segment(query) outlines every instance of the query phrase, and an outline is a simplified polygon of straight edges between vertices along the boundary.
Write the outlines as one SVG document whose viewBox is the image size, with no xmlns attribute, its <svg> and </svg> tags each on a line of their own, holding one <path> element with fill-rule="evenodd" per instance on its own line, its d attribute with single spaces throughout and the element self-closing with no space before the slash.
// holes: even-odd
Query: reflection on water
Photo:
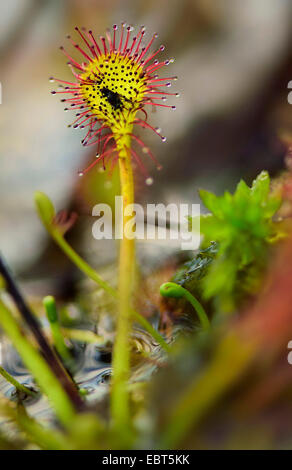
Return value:
<svg viewBox="0 0 292 470">
<path fill-rule="evenodd" d="M 75 356 L 73 377 L 78 386 L 86 392 L 85 399 L 90 404 L 96 403 L 106 396 L 109 390 L 109 385 L 112 371 L 111 364 L 111 348 L 101 348 L 101 345 L 75 343 L 74 348 Z M 150 377 L 165 357 L 159 346 L 148 333 L 138 328 L 134 328 L 132 335 L 133 349 L 134 351 L 132 369 L 131 382 L 135 382 L 149 380 Z M 2 361 L 1 365 L 5 368 L 7 372 L 17 379 L 20 383 L 37 391 L 37 387 L 32 376 L 26 368 L 18 354 L 5 337 L 2 341 Z M 41 393 L 35 397 L 27 396 L 23 398 L 22 402 L 25 406 L 28 414 L 36 419 L 43 424 L 52 425 L 54 421 L 54 415 L 50 407 L 47 399 Z M 0 376 L 0 393 L 10 400 L 19 400 L 18 394 L 13 386 Z"/>
</svg>

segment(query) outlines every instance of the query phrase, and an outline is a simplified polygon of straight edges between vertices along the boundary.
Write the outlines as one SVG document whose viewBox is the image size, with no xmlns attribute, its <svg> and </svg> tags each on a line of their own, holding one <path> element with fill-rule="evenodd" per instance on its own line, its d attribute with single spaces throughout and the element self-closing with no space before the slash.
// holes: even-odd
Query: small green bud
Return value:
<svg viewBox="0 0 292 470">
<path fill-rule="evenodd" d="M 181 298 L 185 296 L 185 290 L 179 285 L 175 283 L 169 282 L 165 283 L 160 286 L 160 294 L 165 297 L 176 298 Z"/>
<path fill-rule="evenodd" d="M 36 191 L 34 195 L 35 202 L 37 211 L 40 218 L 46 227 L 50 226 L 52 222 L 55 215 L 55 209 L 53 204 L 46 194 L 42 192 L 38 191 Z"/>
<path fill-rule="evenodd" d="M 45 296 L 43 300 L 43 304 L 45 307 L 48 319 L 50 323 L 54 323 L 58 321 L 57 309 L 56 308 L 55 300 L 53 296 Z"/>
</svg>

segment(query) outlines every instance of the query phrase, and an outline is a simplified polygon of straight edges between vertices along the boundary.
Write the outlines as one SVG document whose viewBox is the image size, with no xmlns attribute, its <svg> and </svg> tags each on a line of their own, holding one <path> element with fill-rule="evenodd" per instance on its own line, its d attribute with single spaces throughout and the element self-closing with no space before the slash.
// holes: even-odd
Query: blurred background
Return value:
<svg viewBox="0 0 292 470">
<path fill-rule="evenodd" d="M 149 36 L 154 32 L 160 33 L 155 45 L 166 44 L 165 58 L 176 58 L 166 72 L 179 77 L 170 90 L 181 93 L 180 98 L 174 98 L 177 111 L 159 110 L 149 113 L 150 124 L 161 127 L 168 140 L 164 143 L 149 131 L 139 132 L 163 166 L 161 173 L 149 164 L 149 171 L 154 180 L 152 187 L 146 186 L 142 175 L 136 174 L 137 202 L 198 202 L 197 190 L 202 187 L 219 193 L 225 189 L 233 190 L 240 176 L 250 182 L 260 170 L 267 169 L 273 175 L 283 168 L 286 149 L 292 129 L 292 112 L 287 100 L 288 82 L 292 79 L 291 20 L 292 0 L 216 0 L 11 0 L 0 5 L 0 79 L 2 86 L 0 155 L 1 161 L 0 184 L 0 249 L 15 271 L 25 276 L 48 275 L 52 270 L 57 277 L 54 250 L 35 214 L 33 196 L 35 190 L 46 191 L 58 209 L 74 209 L 80 217 L 71 235 L 81 253 L 88 258 L 93 251 L 98 265 L 114 260 L 115 250 L 94 241 L 91 234 L 92 219 L 90 215 L 93 205 L 101 201 L 110 202 L 117 190 L 115 173 L 111 178 L 94 170 L 81 180 L 77 175 L 95 155 L 95 151 L 81 147 L 82 131 L 66 128 L 74 116 L 63 112 L 63 105 L 50 92 L 55 85 L 50 84 L 48 79 L 51 75 L 70 80 L 71 74 L 59 49 L 60 45 L 67 45 L 66 35 L 73 32 L 76 25 L 92 28 L 97 37 L 113 24 L 124 21 L 136 27 L 146 25 Z M 68 269 L 66 260 L 62 258 L 59 270 Z"/>
<path fill-rule="evenodd" d="M 73 121 L 74 113 L 63 113 L 64 105 L 51 92 L 57 85 L 49 82 L 50 75 L 70 81 L 71 73 L 59 48 L 62 44 L 72 52 L 67 35 L 75 35 L 74 26 L 91 28 L 98 37 L 114 24 L 124 21 L 138 29 L 142 25 L 146 25 L 148 38 L 156 31 L 159 35 L 154 48 L 164 45 L 163 59 L 176 58 L 161 76 L 179 76 L 170 91 L 180 92 L 180 97 L 168 100 L 177 107 L 175 112 L 166 109 L 148 110 L 149 123 L 160 128 L 168 140 L 164 143 L 151 131 L 137 129 L 137 133 L 151 149 L 164 169 L 159 172 L 143 157 L 154 183 L 148 187 L 142 174 L 135 171 L 137 203 L 198 203 L 198 189 L 203 188 L 220 194 L 226 189 L 232 191 L 241 177 L 249 183 L 265 168 L 275 177 L 284 169 L 287 147 L 292 144 L 292 108 L 288 101 L 288 84 L 292 79 L 292 0 L 92 0 L 11 0 L 0 4 L 0 80 L 2 87 L 2 103 L 0 107 L 0 249 L 31 302 L 50 292 L 67 305 L 72 300 L 69 314 L 78 319 L 78 309 L 96 313 L 110 308 L 86 290 L 81 302 L 76 296 L 77 280 L 84 279 L 49 238 L 37 217 L 34 206 L 34 191 L 39 190 L 48 194 L 58 210 L 76 211 L 78 220 L 67 236 L 75 249 L 113 283 L 117 251 L 115 240 L 97 241 L 92 238 L 92 207 L 99 202 L 112 203 L 119 190 L 117 170 L 102 173 L 95 168 L 81 179 L 77 174 L 95 158 L 95 148 L 82 148 L 83 131 L 66 127 Z M 151 417 L 157 416 L 157 436 L 161 433 L 167 415 L 181 390 L 199 376 L 199 384 L 193 393 L 194 431 L 204 413 L 207 418 L 197 432 L 189 433 L 182 448 L 243 447 L 291 448 L 292 391 L 291 368 L 287 361 L 287 343 L 291 341 L 292 269 L 292 247 L 290 238 L 272 265 L 263 295 L 246 311 L 227 319 L 227 332 L 233 330 L 242 341 L 229 344 L 229 337 L 215 337 L 205 342 L 191 338 L 189 346 L 183 349 L 175 364 L 165 369 L 165 375 L 159 375 L 151 403 Z M 140 311 L 151 314 L 148 300 L 160 307 L 159 284 L 171 278 L 176 264 L 167 263 L 173 255 L 182 254 L 178 246 L 140 241 L 138 247 L 141 269 L 159 267 L 156 274 L 143 279 L 141 290 L 146 300 Z M 241 362 L 242 347 L 254 341 L 257 347 L 245 363 Z M 100 314 L 98 326 L 104 327 Z M 109 377 L 109 360 L 105 371 Z"/>
</svg>

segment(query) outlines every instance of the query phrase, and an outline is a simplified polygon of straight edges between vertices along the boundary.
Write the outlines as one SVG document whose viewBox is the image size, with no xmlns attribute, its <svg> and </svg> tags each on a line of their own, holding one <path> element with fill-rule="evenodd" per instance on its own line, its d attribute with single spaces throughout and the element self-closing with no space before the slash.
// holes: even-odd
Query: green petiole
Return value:
<svg viewBox="0 0 292 470">
<path fill-rule="evenodd" d="M 44 307 L 45 307 L 48 320 L 49 321 L 54 343 L 57 351 L 60 356 L 65 362 L 71 360 L 71 355 L 70 351 L 65 342 L 60 327 L 57 310 L 55 300 L 53 296 L 46 296 L 43 300 Z"/>
<path fill-rule="evenodd" d="M 18 391 L 27 395 L 35 396 L 36 394 L 34 391 L 28 388 L 22 384 L 20 383 L 12 376 L 2 367 L 0 365 L 0 373 L 5 379 L 7 381 L 15 387 L 17 391 Z"/>
<path fill-rule="evenodd" d="M 0 299 L 0 320 L 1 326 L 22 358 L 25 364 L 34 376 L 41 390 L 48 398 L 58 417 L 64 426 L 69 426 L 75 414 L 74 407 L 63 387 L 44 359 L 30 343 L 24 335 L 12 314 Z"/>
<path fill-rule="evenodd" d="M 97 272 L 86 262 L 82 259 L 68 243 L 62 234 L 52 222 L 55 215 L 55 210 L 53 205 L 49 198 L 44 193 L 37 191 L 35 194 L 35 202 L 39 216 L 43 224 L 56 243 L 74 264 L 87 276 L 102 288 L 110 295 L 114 298 L 118 300 L 118 292 L 99 276 Z M 147 319 L 137 312 L 132 309 L 130 311 L 132 318 L 138 322 L 160 345 L 166 352 L 170 352 L 170 347 L 158 331 L 154 329 L 152 325 L 147 320 Z"/>
<path fill-rule="evenodd" d="M 199 301 L 187 290 L 181 286 L 172 282 L 168 282 L 161 285 L 160 290 L 161 295 L 165 297 L 180 298 L 184 298 L 189 301 L 196 311 L 198 315 L 201 325 L 204 330 L 208 330 L 210 327 L 210 323 L 207 315 L 204 309 Z"/>
</svg>

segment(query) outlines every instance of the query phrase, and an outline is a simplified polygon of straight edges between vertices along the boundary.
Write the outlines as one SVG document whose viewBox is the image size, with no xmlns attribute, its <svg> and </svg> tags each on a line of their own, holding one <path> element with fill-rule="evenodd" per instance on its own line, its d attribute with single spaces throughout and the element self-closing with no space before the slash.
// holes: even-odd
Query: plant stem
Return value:
<svg viewBox="0 0 292 470">
<path fill-rule="evenodd" d="M 189 301 L 196 311 L 200 320 L 202 326 L 204 330 L 209 330 L 210 328 L 210 323 L 207 315 L 204 309 L 201 304 L 190 292 L 185 289 L 185 298 Z"/>
<path fill-rule="evenodd" d="M 194 433 L 194 428 L 215 403 L 219 401 L 223 394 L 233 386 L 246 371 L 254 356 L 255 350 L 255 345 L 251 342 L 247 342 L 243 343 L 242 338 L 238 337 L 234 334 L 228 334 L 218 346 L 214 353 L 209 365 L 193 377 L 188 385 L 178 397 L 177 402 L 172 405 L 167 421 L 161 434 L 158 448 L 163 449 L 176 449 L 182 448 L 184 438 L 191 429 Z"/>
<path fill-rule="evenodd" d="M 180 298 L 184 297 L 185 299 L 189 301 L 196 311 L 198 315 L 202 328 L 206 331 L 210 329 L 210 322 L 206 313 L 203 307 L 199 301 L 186 289 L 178 284 L 171 282 L 166 282 L 160 286 L 160 292 L 162 296 L 167 297 Z"/>
<path fill-rule="evenodd" d="M 27 395 L 35 396 L 37 394 L 30 389 L 20 383 L 12 376 L 2 367 L 0 365 L 0 374 L 11 384 L 20 392 L 21 392 Z"/>
<path fill-rule="evenodd" d="M 69 361 L 72 357 L 69 349 L 66 345 L 61 331 L 59 322 L 58 318 L 58 314 L 54 297 L 52 296 L 47 296 L 43 299 L 43 303 L 45 307 L 48 320 L 50 324 L 51 331 L 54 342 L 55 347 L 58 353 L 65 363 Z"/>
<path fill-rule="evenodd" d="M 50 234 L 59 246 L 74 264 L 83 272 L 90 278 L 94 281 L 109 294 L 112 296 L 117 297 L 117 293 L 107 282 L 102 279 L 94 269 L 79 256 L 67 242 L 64 238 L 62 234 L 56 230 L 50 230 Z"/>
<path fill-rule="evenodd" d="M 38 344 L 43 355 L 49 366 L 70 398 L 76 409 L 78 410 L 82 409 L 84 405 L 78 393 L 77 388 L 48 342 L 37 320 L 26 303 L 21 293 L 13 279 L 1 256 L 0 257 L 0 271 L 5 281 L 6 287 L 22 317 L 33 334 Z"/>
<path fill-rule="evenodd" d="M 59 246 L 62 250 L 81 271 L 100 286 L 102 288 L 110 295 L 116 299 L 118 298 L 118 292 L 99 276 L 95 269 L 93 268 L 81 258 L 62 236 L 62 235 L 55 230 L 50 232 L 55 241 Z M 145 317 L 132 309 L 131 310 L 131 314 L 134 319 L 144 327 L 147 332 L 152 335 L 154 339 L 158 342 L 163 349 L 168 352 L 171 350 L 169 346 L 161 335 L 149 322 Z"/>
<path fill-rule="evenodd" d="M 111 399 L 111 408 L 114 427 L 118 433 L 125 433 L 129 425 L 130 420 L 129 405 L 128 384 L 130 368 L 130 351 L 129 346 L 131 298 L 132 294 L 134 279 L 135 253 L 135 238 L 129 238 L 126 229 L 127 222 L 133 217 L 125 214 L 125 210 L 129 204 L 134 204 L 134 187 L 130 148 L 131 142 L 129 134 L 117 139 L 117 147 L 119 154 L 119 162 L 121 193 L 123 200 L 123 235 L 120 246 L 119 267 L 119 283 L 118 287 L 119 305 L 119 312 L 117 320 L 117 328 L 113 354 L 113 377 Z"/>
<path fill-rule="evenodd" d="M 61 327 L 61 332 L 64 337 L 72 340 L 87 343 L 91 343 L 96 344 L 105 345 L 106 341 L 103 337 L 98 335 L 91 331 L 87 330 L 83 330 L 73 329 Z"/>
<path fill-rule="evenodd" d="M 47 396 L 57 415 L 60 420 L 65 426 L 69 426 L 75 414 L 73 405 L 63 387 L 50 368 L 43 357 L 38 352 L 29 342 L 23 334 L 13 316 L 1 300 L 0 301 L 0 321 L 3 329 L 12 342 L 25 364 L 34 376 L 43 393 Z"/>
<path fill-rule="evenodd" d="M 164 339 L 161 335 L 151 324 L 144 316 L 135 311 L 135 310 L 131 309 L 130 311 L 132 318 L 138 322 L 157 342 L 165 351 L 169 353 L 171 349 L 167 342 Z"/>
<path fill-rule="evenodd" d="M 0 415 L 14 422 L 19 428 L 28 438 L 33 440 L 40 448 L 47 450 L 64 450 L 69 448 L 67 436 L 56 428 L 50 429 L 41 425 L 33 418 L 27 415 L 25 408 L 5 399 L 4 397 L 0 397 Z"/>
<path fill-rule="evenodd" d="M 95 282 L 109 294 L 116 299 L 118 299 L 118 292 L 99 276 L 97 272 L 89 264 L 84 261 L 68 243 L 64 238 L 64 237 L 57 229 L 47 222 L 44 219 L 38 208 L 39 215 L 41 220 L 51 236 L 60 248 L 77 267 L 86 275 Z M 154 338 L 167 353 L 171 350 L 169 346 L 159 332 L 155 330 L 145 317 L 132 309 L 131 310 L 131 314 L 133 318 L 144 327 L 147 332 L 154 337 Z M 46 202 L 51 204 L 47 197 L 41 193 L 37 193 L 38 197 L 46 198 Z M 50 210 L 54 211 L 53 205 Z M 38 200 L 37 203 L 37 208 L 38 206 Z"/>
</svg>

